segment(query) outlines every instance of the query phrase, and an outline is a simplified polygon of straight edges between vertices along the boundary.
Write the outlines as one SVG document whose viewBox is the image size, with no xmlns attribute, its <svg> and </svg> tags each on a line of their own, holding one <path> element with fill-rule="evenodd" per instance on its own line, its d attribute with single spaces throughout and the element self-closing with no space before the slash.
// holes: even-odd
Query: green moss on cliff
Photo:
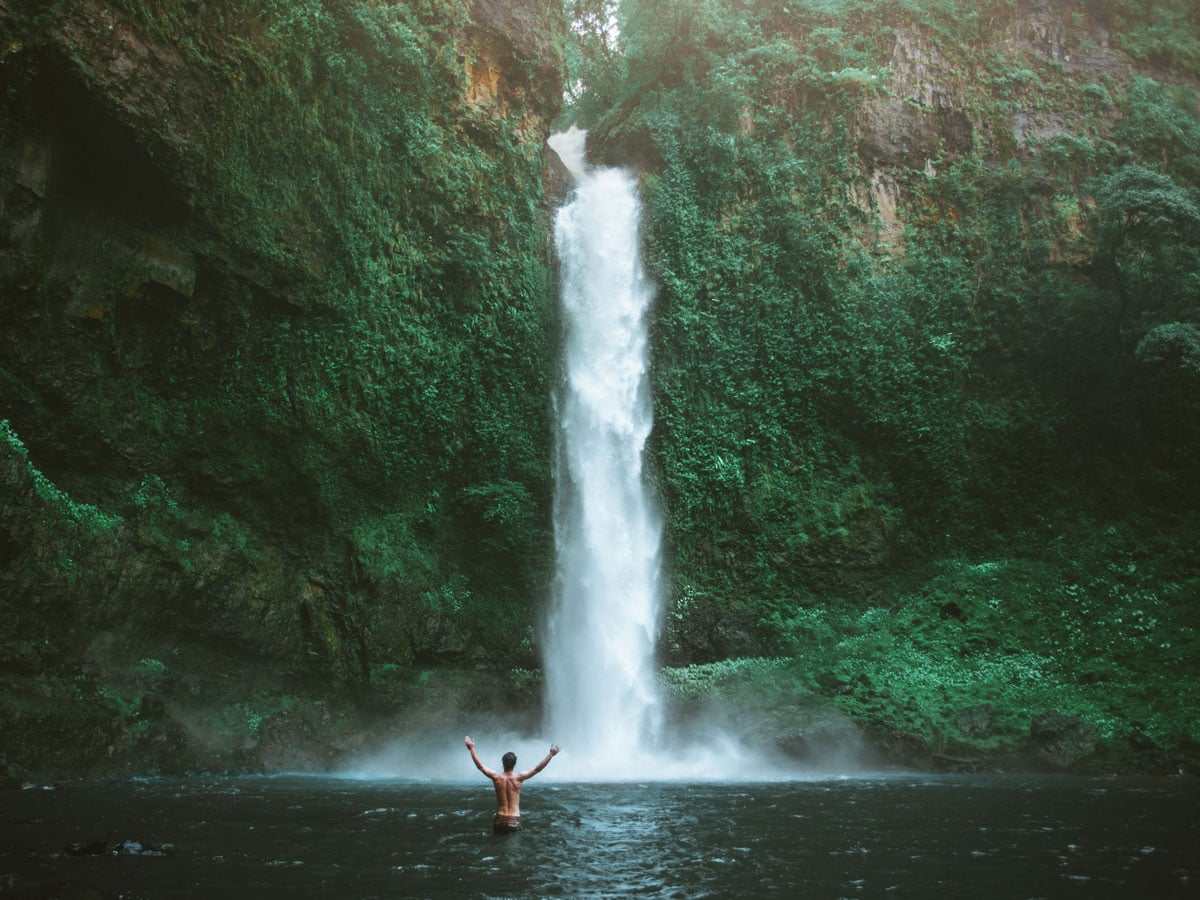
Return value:
<svg viewBox="0 0 1200 900">
<path fill-rule="evenodd" d="M 69 677 L 101 635 L 118 635 L 119 648 L 96 665 L 99 690 L 115 690 L 103 673 L 134 659 L 217 644 L 222 662 L 245 676 L 243 690 L 370 698 L 372 667 L 464 659 L 532 665 L 533 647 L 509 637 L 533 628 L 549 562 L 549 378 L 554 362 L 542 174 L 545 130 L 559 103 L 560 10 L 540 6 L 511 21 L 485 3 L 260 2 L 192 3 L 88 0 L 82 3 L 11 3 L 0 16 L 5 93 L 0 155 L 4 216 L 0 255 L 0 410 L 24 442 L 56 515 L 105 521 L 110 545 L 31 531 L 37 500 L 15 495 L 2 582 L 20 629 L 38 630 L 43 603 L 60 604 L 59 655 L 35 668 Z M 188 703 L 233 704 L 237 695 L 211 678 Z M 73 574 L 70 595 L 51 586 L 49 558 L 58 555 Z"/>
<path fill-rule="evenodd" d="M 976 756 L 954 718 L 972 704 L 995 703 L 992 751 L 1028 740 L 1031 716 L 1056 710 L 1090 721 L 1120 754 L 1143 740 L 1177 755 L 1196 740 L 1183 685 L 1197 658 L 1157 632 L 1195 633 L 1183 596 L 1196 585 L 1178 549 L 1194 542 L 1200 470 L 1184 449 L 1197 436 L 1196 410 L 1184 401 L 1182 362 L 1156 370 L 1135 349 L 1154 332 L 1200 316 L 1196 164 L 1195 5 L 1098 4 L 1085 11 L 1063 5 L 874 2 L 802 3 L 636 1 L 620 4 L 622 48 L 581 98 L 576 112 L 600 153 L 643 170 L 647 259 L 661 290 L 655 323 L 656 449 L 674 582 L 667 632 L 670 657 L 681 662 L 789 652 L 814 677 L 824 671 L 846 710 L 953 755 Z M 1121 534 L 1171 534 L 1160 549 L 1171 562 L 1143 571 L 1129 590 L 1108 580 L 1109 555 L 1092 533 L 1111 528 Z M 987 575 L 990 606 L 974 607 L 983 586 L 963 560 L 1008 560 Z M 1090 599 L 1086 612 L 1065 592 L 1071 584 Z M 1045 535 L 1064 535 L 1047 557 Z"/>
<path fill-rule="evenodd" d="M 1196 570 L 1179 551 L 1198 535 L 1194 332 L 1199 308 L 1196 4 L 1107 1 L 1088 5 L 896 0 L 630 0 L 620 6 L 621 40 L 603 30 L 608 3 L 577 3 L 593 26 L 577 40 L 574 118 L 591 127 L 596 150 L 643 172 L 647 259 L 660 288 L 654 331 L 656 480 L 669 516 L 668 691 L 684 710 L 721 698 L 751 710 L 762 739 L 843 738 L 847 712 L 900 757 L 946 765 L 1033 754 L 1052 766 L 1141 752 L 1147 768 L 1195 763 Z M 543 134 L 560 101 L 560 9 L 531 2 L 523 17 L 494 2 L 11 0 L 0 14 L 0 200 L 0 480 L 4 714 L 15 766 L 78 729 L 78 752 L 47 760 L 61 770 L 144 759 L 201 765 L 324 764 L 342 712 L 324 705 L 339 696 L 389 707 L 456 696 L 534 707 L 534 630 L 550 571 L 548 382 L 555 358 L 542 198 Z M 447 667 L 482 660 L 509 674 L 489 685 Z"/>
</svg>

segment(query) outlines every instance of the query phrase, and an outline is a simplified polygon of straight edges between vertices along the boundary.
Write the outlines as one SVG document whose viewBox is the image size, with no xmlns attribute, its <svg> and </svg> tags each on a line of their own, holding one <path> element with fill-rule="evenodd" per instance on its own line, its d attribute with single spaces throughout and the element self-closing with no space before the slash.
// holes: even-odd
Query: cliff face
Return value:
<svg viewBox="0 0 1200 900">
<path fill-rule="evenodd" d="M 1015 157 L 1029 159 L 1071 140 L 1104 139 L 1120 118 L 1104 85 L 1116 88 L 1142 76 L 1195 87 L 1195 77 L 1161 59 L 1137 61 L 1119 48 L 1120 33 L 1114 42 L 1113 29 L 1121 26 L 1100 2 L 1077 9 L 1041 0 L 1002 10 L 979 10 L 980 41 L 967 48 L 948 39 L 943 31 L 912 19 L 896 21 L 886 50 L 885 75 L 877 95 L 863 101 L 856 111 L 853 130 L 858 153 L 868 180 L 870 197 L 863 207 L 879 218 L 884 241 L 901 241 L 905 223 L 898 215 L 897 184 L 914 172 L 931 177 L 977 149 L 996 162 Z"/>
<path fill-rule="evenodd" d="M 151 3 L 93 0 L 0 3 L 0 374 L 0 671 L 5 760 L 12 772 L 296 763 L 329 755 L 327 701 L 387 704 L 402 694 L 410 670 L 463 657 L 532 665 L 531 635 L 548 552 L 547 296 L 546 219 L 540 203 L 545 135 L 561 99 L 561 10 L 548 3 Z M 483 622 L 483 611 L 506 629 L 502 644 Z"/>
<path fill-rule="evenodd" d="M 1200 23 L 1194 3 L 844 0 L 826 5 L 630 0 L 622 5 L 625 54 L 579 107 L 598 153 L 642 170 L 648 265 L 660 288 L 654 321 L 655 444 L 673 582 L 664 648 L 683 685 L 722 679 L 729 657 L 765 660 L 764 692 L 782 680 L 850 714 L 889 755 L 954 766 L 1021 763 L 1060 766 L 1196 766 L 1197 736 L 1184 697 L 1195 669 L 1199 623 L 1185 598 L 1199 586 L 1183 548 L 1196 538 L 1199 471 L 1184 447 L 1200 438 L 1190 337 L 1200 306 L 1194 274 L 1200 264 Z M 1047 762 L 1038 721 L 1071 722 L 1080 739 L 1071 760 Z M 732 675 L 713 692 L 739 690 Z"/>
<path fill-rule="evenodd" d="M 656 279 L 654 474 L 668 518 L 667 683 L 682 708 L 724 695 L 752 712 L 754 735 L 790 748 L 819 745 L 849 720 L 891 758 L 922 765 L 1173 768 L 1196 765 L 1197 572 L 1189 553 L 1197 523 L 1200 219 L 1200 23 L 1193 3 L 847 0 L 818 4 L 701 0 L 625 0 L 620 51 L 606 33 L 590 43 L 595 84 L 576 110 L 607 157 L 643 170 L 646 257 Z M 566 31 L 559 2 L 289 0 L 0 0 L 0 620 L 0 775 L 219 767 L 316 768 L 367 737 L 360 717 L 405 710 L 436 721 L 452 700 L 479 712 L 535 705 L 535 627 L 551 572 L 548 386 L 554 359 L 543 140 L 560 104 Z"/>
</svg>

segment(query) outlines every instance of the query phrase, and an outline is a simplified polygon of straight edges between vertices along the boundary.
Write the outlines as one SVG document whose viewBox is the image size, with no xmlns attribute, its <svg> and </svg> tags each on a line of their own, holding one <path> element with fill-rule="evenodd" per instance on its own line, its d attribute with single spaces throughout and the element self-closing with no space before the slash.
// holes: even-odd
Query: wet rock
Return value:
<svg viewBox="0 0 1200 900">
<path fill-rule="evenodd" d="M 852 693 L 854 689 L 853 683 L 838 676 L 831 672 L 826 671 L 821 673 L 817 676 L 816 680 L 823 693 L 830 695 L 842 695 Z"/>
<path fill-rule="evenodd" d="M 476 26 L 503 39 L 510 46 L 515 57 L 537 65 L 537 77 L 531 79 L 531 85 L 544 93 L 545 111 L 551 114 L 556 111 L 561 99 L 554 86 L 560 84 L 565 63 L 560 49 L 553 40 L 560 28 L 561 9 L 555 4 L 548 4 L 534 0 L 472 0 L 471 15 Z"/>
<path fill-rule="evenodd" d="M 145 841 L 127 839 L 115 845 L 110 852 L 114 855 L 160 857 L 170 855 L 173 848 L 168 844 L 159 845 Z"/>
<path fill-rule="evenodd" d="M 829 709 L 819 708 L 803 711 L 791 717 L 792 729 L 780 728 L 775 737 L 775 744 L 781 754 L 796 759 L 819 765 L 834 760 L 861 759 L 866 751 L 866 746 L 858 728 L 850 719 Z"/>
<path fill-rule="evenodd" d="M 876 720 L 867 723 L 864 729 L 864 737 L 873 755 L 879 759 L 883 765 L 932 770 L 938 768 L 933 752 L 926 741 L 920 737 Z"/>
<path fill-rule="evenodd" d="M 471 15 L 474 26 L 468 36 L 469 52 L 463 57 L 467 73 L 466 104 L 482 111 L 492 110 L 503 116 L 517 113 L 517 132 L 526 140 L 539 142 L 544 139 L 545 126 L 557 113 L 561 100 L 557 88 L 565 74 L 562 54 L 552 38 L 558 29 L 559 6 L 528 0 L 472 0 Z"/>
<path fill-rule="evenodd" d="M 49 36 L 64 57 L 76 62 L 75 75 L 85 80 L 93 96 L 101 96 L 120 119 L 149 139 L 155 156 L 176 160 L 182 147 L 190 145 L 205 133 L 206 124 L 216 120 L 212 97 L 204 82 L 197 79 L 184 56 L 170 45 L 145 39 L 134 27 L 132 22 L 109 4 L 90 0 L 82 0 L 64 7 Z"/>
<path fill-rule="evenodd" d="M 1095 752 L 1099 744 L 1099 734 L 1097 728 L 1074 717 L 1055 712 L 1046 712 L 1035 717 L 1031 722 L 1030 735 L 1036 757 L 1042 764 L 1057 770 L 1068 770 Z"/>
<path fill-rule="evenodd" d="M 63 850 L 68 855 L 77 857 L 92 856 L 137 856 L 160 857 L 170 855 L 174 847 L 168 844 L 160 845 L 147 841 L 127 839 L 111 843 L 107 838 L 73 843 Z"/>
<path fill-rule="evenodd" d="M 134 748 L 137 758 L 147 770 L 163 774 L 180 774 L 194 767 L 196 760 L 195 749 L 190 745 L 187 732 L 179 722 L 164 714 L 161 718 L 154 719 L 139 737 Z"/>
<path fill-rule="evenodd" d="M 898 30 L 890 62 L 888 94 L 864 103 L 857 126 L 860 155 L 875 168 L 882 166 L 904 166 L 922 170 L 928 161 L 946 152 L 957 153 L 971 150 L 975 129 L 965 111 L 962 78 L 934 42 L 917 31 Z"/>
<path fill-rule="evenodd" d="M 972 145 L 973 127 L 965 113 L 959 110 L 915 108 L 896 98 L 886 98 L 865 104 L 861 115 L 859 152 L 862 157 L 877 166 L 904 166 L 922 170 L 928 161 L 937 157 L 944 150 L 954 153 L 967 152 Z"/>
<path fill-rule="evenodd" d="M 548 214 L 552 214 L 565 200 L 572 187 L 572 180 L 570 174 L 556 153 L 551 152 L 546 155 L 546 164 L 543 180 L 544 187 L 543 204 Z M 547 237 L 548 241 L 553 241 L 553 233 L 548 233 Z"/>
<path fill-rule="evenodd" d="M 13 883 L 7 886 L 0 881 L 0 891 L 7 897 L 22 900 L 110 900 L 115 896 L 100 888 L 80 881 L 59 879 L 51 881 L 35 883 Z"/>
<path fill-rule="evenodd" d="M 954 724 L 964 736 L 971 738 L 985 738 L 994 734 L 996 709 L 990 704 L 981 704 L 960 710 L 954 714 Z"/>
<path fill-rule="evenodd" d="M 322 704 L 302 703 L 290 709 L 279 712 L 263 720 L 259 727 L 259 750 L 263 769 L 268 772 L 291 771 L 318 771 L 327 769 L 331 761 L 331 751 L 327 740 L 331 716 Z"/>
</svg>

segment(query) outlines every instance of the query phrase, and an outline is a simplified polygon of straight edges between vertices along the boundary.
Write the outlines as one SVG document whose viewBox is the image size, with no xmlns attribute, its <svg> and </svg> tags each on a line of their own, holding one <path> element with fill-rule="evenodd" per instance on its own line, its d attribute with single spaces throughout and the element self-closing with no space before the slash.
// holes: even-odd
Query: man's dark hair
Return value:
<svg viewBox="0 0 1200 900">
<path fill-rule="evenodd" d="M 514 770 L 517 758 L 514 752 L 510 751 L 503 754 L 502 761 L 503 767 L 506 772 Z"/>
</svg>

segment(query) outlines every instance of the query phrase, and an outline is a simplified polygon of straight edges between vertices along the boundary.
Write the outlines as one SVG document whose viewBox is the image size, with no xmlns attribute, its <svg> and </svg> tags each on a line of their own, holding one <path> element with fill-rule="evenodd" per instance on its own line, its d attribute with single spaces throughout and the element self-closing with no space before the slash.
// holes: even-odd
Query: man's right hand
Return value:
<svg viewBox="0 0 1200 900">
<path fill-rule="evenodd" d="M 470 749 L 474 749 L 474 743 L 472 739 L 468 736 L 464 738 L 466 747 Z"/>
</svg>

